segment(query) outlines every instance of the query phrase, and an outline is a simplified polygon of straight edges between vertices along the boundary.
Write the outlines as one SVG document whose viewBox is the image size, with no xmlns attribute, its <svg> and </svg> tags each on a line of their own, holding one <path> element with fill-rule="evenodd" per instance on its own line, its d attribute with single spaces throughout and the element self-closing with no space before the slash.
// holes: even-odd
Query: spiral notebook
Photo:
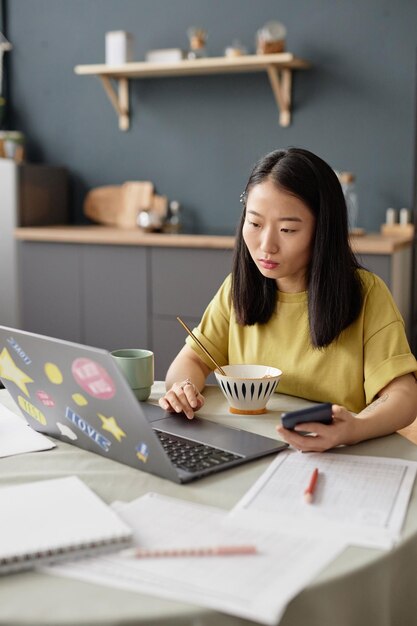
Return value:
<svg viewBox="0 0 417 626">
<path fill-rule="evenodd" d="M 66 560 L 120 550 L 132 542 L 132 531 L 88 486 L 75 476 L 32 482 L 0 488 L 0 575 Z"/>
</svg>

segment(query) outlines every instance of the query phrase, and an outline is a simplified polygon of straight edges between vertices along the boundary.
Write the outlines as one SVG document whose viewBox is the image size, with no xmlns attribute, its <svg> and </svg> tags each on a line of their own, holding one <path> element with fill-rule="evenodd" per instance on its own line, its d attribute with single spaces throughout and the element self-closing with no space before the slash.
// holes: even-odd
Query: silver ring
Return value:
<svg viewBox="0 0 417 626">
<path fill-rule="evenodd" d="M 190 385 L 194 387 L 194 385 L 188 377 L 184 382 L 179 385 L 180 389 L 184 390 L 184 387 L 188 385 Z"/>
</svg>

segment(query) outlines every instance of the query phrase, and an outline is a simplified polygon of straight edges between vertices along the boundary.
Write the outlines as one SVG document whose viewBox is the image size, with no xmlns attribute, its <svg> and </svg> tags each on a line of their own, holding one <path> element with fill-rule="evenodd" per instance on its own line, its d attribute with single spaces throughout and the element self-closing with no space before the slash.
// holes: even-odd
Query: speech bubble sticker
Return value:
<svg viewBox="0 0 417 626">
<path fill-rule="evenodd" d="M 98 363 L 90 359 L 82 357 L 74 360 L 72 367 L 72 373 L 76 382 L 86 393 L 95 398 L 107 400 L 113 397 L 116 391 L 115 386 L 113 381 L 105 369 Z"/>
</svg>

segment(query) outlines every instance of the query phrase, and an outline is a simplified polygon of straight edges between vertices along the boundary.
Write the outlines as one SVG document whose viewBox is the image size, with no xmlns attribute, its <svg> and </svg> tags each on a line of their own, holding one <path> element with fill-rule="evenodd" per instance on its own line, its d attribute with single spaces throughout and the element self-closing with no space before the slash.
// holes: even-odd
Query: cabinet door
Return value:
<svg viewBox="0 0 417 626">
<path fill-rule="evenodd" d="M 81 328 L 81 309 L 80 290 L 81 246 L 69 244 L 58 244 L 43 242 L 19 242 L 18 247 L 18 265 L 20 313 L 19 311 L 20 327 L 26 330 L 67 340 L 78 342 L 82 341 Z"/>
<path fill-rule="evenodd" d="M 382 278 L 390 290 L 401 314 L 404 320 L 406 331 L 409 339 L 411 335 L 411 279 L 412 257 L 412 250 L 410 246 L 396 251 L 389 255 L 383 255 L 369 254 L 357 255 L 361 264 L 369 270 Z"/>
<path fill-rule="evenodd" d="M 200 318 L 205 309 L 225 278 L 231 272 L 232 250 L 176 248 L 151 248 L 152 284 L 152 314 L 158 316 L 186 316 Z"/>
<path fill-rule="evenodd" d="M 191 329 L 198 324 L 206 307 L 217 291 L 224 279 L 231 272 L 232 250 L 202 249 L 152 248 L 151 266 L 152 286 L 152 343 L 155 354 L 155 376 L 159 379 L 163 379 L 170 364 L 185 342 L 186 332 L 176 320 L 176 316 L 180 316 Z M 208 382 L 214 382 L 213 376 Z"/>
<path fill-rule="evenodd" d="M 150 349 L 148 337 L 148 291 L 149 287 L 147 279 L 148 249 L 131 246 L 85 245 L 83 252 L 83 320 L 84 340 L 86 344 L 110 350 L 133 347 Z"/>
</svg>

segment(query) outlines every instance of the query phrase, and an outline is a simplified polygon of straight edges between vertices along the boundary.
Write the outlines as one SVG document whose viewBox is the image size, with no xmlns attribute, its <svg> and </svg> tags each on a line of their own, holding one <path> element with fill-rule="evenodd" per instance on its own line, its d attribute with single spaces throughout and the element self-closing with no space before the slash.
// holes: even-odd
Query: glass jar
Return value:
<svg viewBox="0 0 417 626">
<path fill-rule="evenodd" d="M 181 210 L 181 206 L 179 202 L 174 200 L 169 203 L 169 210 L 167 219 L 164 225 L 164 232 L 172 234 L 178 234 L 181 230 L 181 216 L 180 214 Z"/>
</svg>

